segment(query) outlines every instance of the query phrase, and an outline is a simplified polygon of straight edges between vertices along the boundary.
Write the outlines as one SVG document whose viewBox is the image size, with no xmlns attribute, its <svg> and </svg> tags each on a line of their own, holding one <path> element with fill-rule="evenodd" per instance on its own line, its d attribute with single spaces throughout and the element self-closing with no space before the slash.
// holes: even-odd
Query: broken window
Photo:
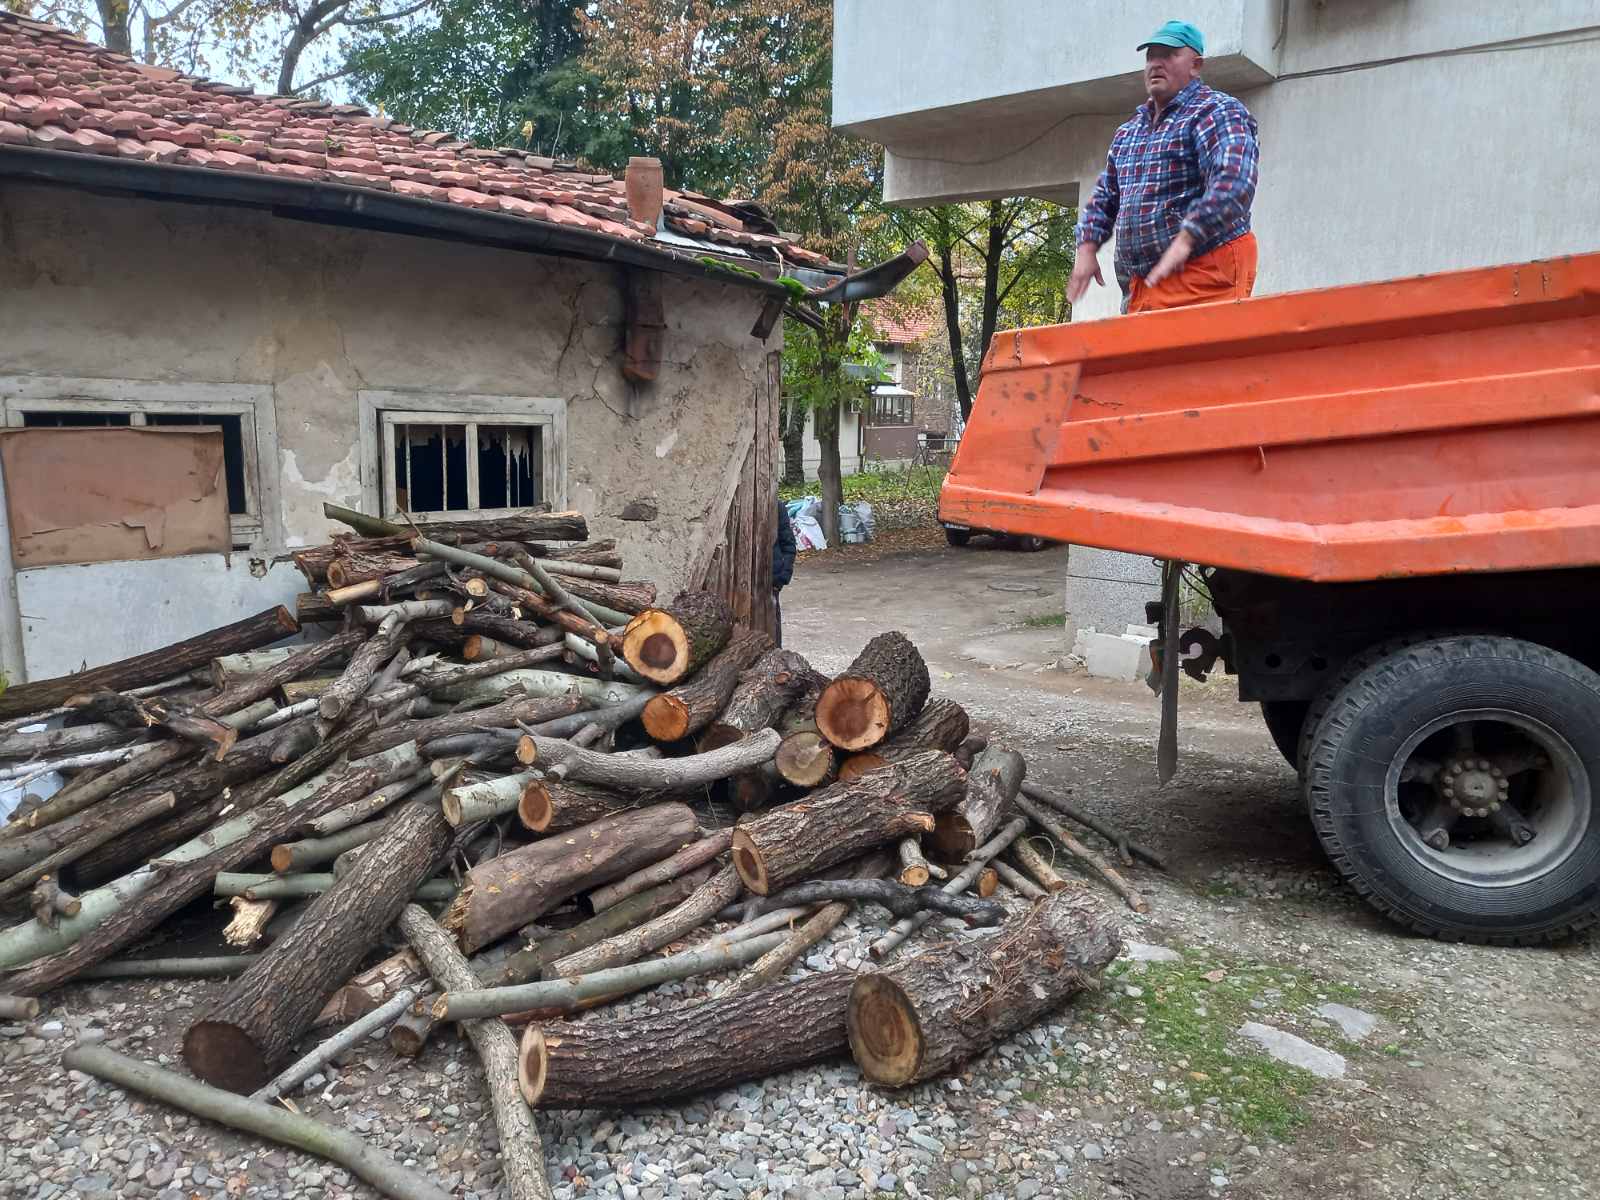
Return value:
<svg viewBox="0 0 1600 1200">
<path fill-rule="evenodd" d="M 254 407 L 246 404 L 194 404 L 165 400 L 130 402 L 70 397 L 54 399 L 15 399 L 6 403 L 6 423 L 12 426 L 43 428 L 183 426 L 220 429 L 223 436 L 224 464 L 233 546 L 246 549 L 263 534 L 256 475 Z"/>
<path fill-rule="evenodd" d="M 381 414 L 384 470 L 384 506 L 386 513 L 418 515 L 522 509 L 548 500 L 549 417 L 500 415 L 464 419 L 460 414 L 386 411 Z"/>
</svg>

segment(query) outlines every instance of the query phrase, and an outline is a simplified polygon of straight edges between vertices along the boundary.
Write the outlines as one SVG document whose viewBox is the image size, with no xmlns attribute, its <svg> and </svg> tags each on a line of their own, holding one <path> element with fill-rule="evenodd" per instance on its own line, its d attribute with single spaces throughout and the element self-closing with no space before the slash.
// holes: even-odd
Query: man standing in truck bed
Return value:
<svg viewBox="0 0 1600 1200">
<path fill-rule="evenodd" d="M 1092 281 L 1103 284 L 1096 252 L 1115 231 L 1117 274 L 1130 280 L 1126 311 L 1134 313 L 1250 296 L 1256 276 L 1257 250 L 1249 211 L 1258 179 L 1257 123 L 1238 99 L 1209 87 L 1200 79 L 1205 44 L 1198 28 L 1185 22 L 1169 21 L 1138 49 L 1146 50 L 1144 80 L 1149 98 L 1114 135 L 1105 169 L 1080 217 L 1077 254 L 1068 289 L 1069 300 L 1078 302 Z"/>
</svg>

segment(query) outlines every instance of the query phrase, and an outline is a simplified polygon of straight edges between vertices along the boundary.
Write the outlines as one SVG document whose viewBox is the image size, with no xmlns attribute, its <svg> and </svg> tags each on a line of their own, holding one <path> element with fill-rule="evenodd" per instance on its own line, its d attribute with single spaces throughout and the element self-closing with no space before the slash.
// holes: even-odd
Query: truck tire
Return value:
<svg viewBox="0 0 1600 1200">
<path fill-rule="evenodd" d="M 1417 633 L 1393 637 L 1368 647 L 1345 660 L 1311 700 L 1299 734 L 1294 762 L 1304 788 L 1311 740 L 1325 715 L 1341 692 L 1358 676 L 1374 664 L 1412 644 L 1437 636 L 1444 636 L 1444 632 L 1434 633 Z"/>
<path fill-rule="evenodd" d="M 1299 749 L 1302 739 L 1302 730 L 1311 706 L 1308 701 L 1261 701 L 1260 705 L 1264 721 L 1275 745 L 1291 768 L 1299 770 Z"/>
<path fill-rule="evenodd" d="M 1306 768 L 1307 799 L 1318 836 L 1333 864 L 1370 904 L 1405 927 L 1433 937 L 1511 946 L 1563 939 L 1600 920 L 1600 676 L 1571 658 L 1537 644 L 1506 637 L 1468 635 L 1414 642 L 1370 664 L 1341 688 L 1311 736 Z"/>
<path fill-rule="evenodd" d="M 1035 535 L 1015 535 L 1010 540 L 1014 549 L 1027 553 L 1035 553 L 1043 550 L 1050 544 L 1048 539 Z"/>
<path fill-rule="evenodd" d="M 967 547 L 973 534 L 970 530 L 945 527 L 945 536 L 948 544 L 952 547 L 958 548 Z"/>
</svg>

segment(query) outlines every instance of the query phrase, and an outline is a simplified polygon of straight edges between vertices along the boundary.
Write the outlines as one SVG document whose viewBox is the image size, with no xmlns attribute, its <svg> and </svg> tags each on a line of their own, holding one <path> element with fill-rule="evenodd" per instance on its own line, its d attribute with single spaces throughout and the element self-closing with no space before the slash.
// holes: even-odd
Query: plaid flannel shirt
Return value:
<svg viewBox="0 0 1600 1200">
<path fill-rule="evenodd" d="M 1240 101 L 1195 79 L 1175 96 L 1152 127 L 1152 102 L 1146 102 L 1114 134 L 1105 168 L 1080 218 L 1077 242 L 1101 245 L 1115 232 L 1118 275 L 1142 276 L 1152 270 L 1181 228 L 1195 238 L 1194 255 L 1205 254 L 1250 231 L 1250 208 L 1258 178 L 1257 122 Z"/>
</svg>

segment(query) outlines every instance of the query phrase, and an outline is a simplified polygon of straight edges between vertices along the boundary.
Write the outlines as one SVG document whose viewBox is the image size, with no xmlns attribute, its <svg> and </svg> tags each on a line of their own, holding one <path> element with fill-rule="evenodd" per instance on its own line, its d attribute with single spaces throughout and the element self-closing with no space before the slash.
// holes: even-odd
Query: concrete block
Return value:
<svg viewBox="0 0 1600 1200">
<path fill-rule="evenodd" d="M 1068 576 L 1074 578 L 1095 579 L 1113 582 L 1145 583 L 1159 590 L 1160 569 L 1155 560 L 1147 556 L 1074 545 L 1068 551 Z M 1141 614 L 1130 619 L 1138 621 L 1143 619 Z"/>
<path fill-rule="evenodd" d="M 1068 574 L 1065 591 L 1066 627 L 1069 637 L 1078 629 L 1090 627 L 1100 630 L 1122 630 L 1130 624 L 1143 622 L 1145 618 L 1144 606 L 1146 601 L 1159 599 L 1159 584 L 1113 581 L 1075 577 Z"/>
<path fill-rule="evenodd" d="M 1124 631 L 1124 635 L 1140 638 L 1147 643 L 1152 642 L 1158 635 L 1158 630 L 1156 626 L 1145 624 L 1128 624 Z"/>
<path fill-rule="evenodd" d="M 1083 637 L 1083 655 L 1087 672 L 1095 677 L 1133 682 L 1143 678 L 1151 668 L 1147 641 L 1122 635 L 1093 633 Z"/>
</svg>

